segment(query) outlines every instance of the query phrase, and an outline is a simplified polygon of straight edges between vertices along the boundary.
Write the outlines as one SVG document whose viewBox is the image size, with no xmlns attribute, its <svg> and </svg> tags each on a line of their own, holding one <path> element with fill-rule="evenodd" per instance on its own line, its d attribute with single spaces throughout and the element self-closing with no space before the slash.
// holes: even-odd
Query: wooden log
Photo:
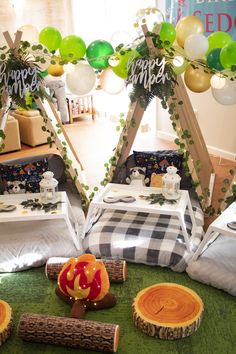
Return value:
<svg viewBox="0 0 236 354">
<path fill-rule="evenodd" d="M 2 300 L 0 300 L 0 346 L 5 342 L 10 335 L 12 330 L 13 324 L 12 310 L 8 303 Z"/>
<path fill-rule="evenodd" d="M 162 339 L 172 340 L 186 337 L 194 333 L 199 327 L 202 319 L 203 309 L 204 307 L 201 298 L 192 290 L 184 286 L 172 283 L 161 283 L 149 287 L 139 292 L 134 300 L 132 307 L 133 313 L 133 319 L 136 326 L 142 331 L 148 335 Z"/>
<path fill-rule="evenodd" d="M 119 325 L 108 323 L 71 318 L 25 313 L 20 318 L 17 330 L 18 336 L 23 340 L 33 342 L 50 344 L 61 345 L 76 348 L 109 352 L 117 352 L 119 341 Z"/>
<path fill-rule="evenodd" d="M 110 260 L 102 259 L 101 261 L 103 262 L 106 268 L 109 278 L 110 282 L 119 283 L 125 282 L 126 280 L 126 261 L 124 260 Z M 60 272 L 63 266 L 69 259 L 70 258 L 62 257 L 52 257 L 48 259 L 48 260 L 45 267 L 45 273 L 47 278 L 52 279 L 57 279 L 58 275 Z"/>
</svg>

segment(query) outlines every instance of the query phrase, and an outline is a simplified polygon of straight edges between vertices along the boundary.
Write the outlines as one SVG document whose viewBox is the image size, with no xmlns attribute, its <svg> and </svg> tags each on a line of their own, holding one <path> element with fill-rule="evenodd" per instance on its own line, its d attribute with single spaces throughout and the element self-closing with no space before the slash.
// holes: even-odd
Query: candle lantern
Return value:
<svg viewBox="0 0 236 354">
<path fill-rule="evenodd" d="M 177 168 L 173 166 L 169 166 L 168 168 L 167 166 L 167 172 L 163 177 L 163 183 L 164 181 L 163 190 L 163 194 L 166 199 L 170 200 L 174 200 L 179 198 L 180 194 L 180 182 L 181 178 L 177 173 Z"/>
<path fill-rule="evenodd" d="M 54 176 L 53 172 L 49 171 L 47 171 L 43 173 L 43 177 L 39 184 L 40 186 L 40 195 L 42 202 L 55 202 L 57 199 L 58 193 L 58 181 L 54 178 L 52 177 Z"/>
</svg>

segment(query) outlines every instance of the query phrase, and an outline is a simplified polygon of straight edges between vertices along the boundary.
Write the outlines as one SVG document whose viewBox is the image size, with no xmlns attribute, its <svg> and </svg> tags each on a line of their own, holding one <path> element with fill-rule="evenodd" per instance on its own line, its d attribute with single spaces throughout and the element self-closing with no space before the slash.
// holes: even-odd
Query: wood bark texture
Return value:
<svg viewBox="0 0 236 354">
<path fill-rule="evenodd" d="M 63 317 L 33 314 L 29 313 L 25 313 L 20 318 L 17 331 L 20 338 L 26 341 L 41 343 L 45 343 L 92 350 L 108 352 L 116 352 L 118 348 L 119 338 L 119 325 L 108 323 Z"/>
<path fill-rule="evenodd" d="M 106 259 L 102 260 L 106 268 L 110 282 L 113 283 L 123 283 L 126 279 L 126 261 L 124 260 L 104 260 Z M 46 276 L 50 279 L 57 279 L 58 275 L 60 272 L 63 266 L 69 259 L 70 258 L 65 258 L 64 260 L 60 260 L 60 257 L 58 257 L 58 261 L 59 262 L 55 261 L 55 257 L 53 257 L 52 260 L 48 260 L 45 268 L 45 272 Z"/>
<path fill-rule="evenodd" d="M 199 327 L 202 319 L 203 311 L 203 304 L 201 299 L 195 292 L 188 288 L 174 283 L 160 283 L 147 288 L 139 292 L 134 300 L 132 307 L 133 313 L 133 319 L 136 326 L 142 331 L 150 336 L 171 340 L 183 338 L 192 335 Z"/>
</svg>

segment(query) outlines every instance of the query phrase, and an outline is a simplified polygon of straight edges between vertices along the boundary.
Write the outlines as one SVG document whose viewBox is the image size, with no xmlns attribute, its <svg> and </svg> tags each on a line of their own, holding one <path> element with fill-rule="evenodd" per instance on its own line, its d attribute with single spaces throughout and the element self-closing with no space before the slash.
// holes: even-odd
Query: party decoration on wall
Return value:
<svg viewBox="0 0 236 354">
<path fill-rule="evenodd" d="M 186 0 L 165 0 L 165 5 L 167 20 L 171 23 L 175 25 L 179 20 L 185 16 L 193 15 L 199 17 L 203 21 L 204 25 L 205 34 L 208 36 L 215 32 L 219 31 L 230 34 L 236 41 L 235 13 L 235 0 L 194 0 L 190 1 Z"/>
<path fill-rule="evenodd" d="M 6 302 L 0 299 L 0 346 L 7 340 L 11 333 L 13 327 L 13 323 L 12 310 L 9 304 Z"/>
<path fill-rule="evenodd" d="M 62 65 L 60 65 L 60 57 L 56 56 L 52 56 L 51 59 L 51 64 L 47 67 L 48 74 L 56 77 L 60 76 L 64 74 L 64 69 Z"/>
<path fill-rule="evenodd" d="M 178 284 L 172 283 L 158 283 L 160 284 L 153 285 L 140 291 L 135 298 L 132 306 L 134 323 L 140 330 L 150 336 L 162 339 L 173 340 L 187 337 L 194 333 L 199 327 L 201 323 L 203 315 L 204 307 L 202 300 L 193 290 Z"/>
<path fill-rule="evenodd" d="M 84 57 L 86 50 L 86 45 L 83 39 L 80 37 L 76 35 L 70 35 L 65 37 L 64 37 L 61 42 L 59 50 L 62 57 L 62 58 L 66 58 L 70 61 L 76 60 Z"/>
<path fill-rule="evenodd" d="M 67 262 L 66 262 L 58 276 L 58 285 L 61 292 L 65 295 L 74 299 L 83 300 L 88 300 L 93 302 L 102 300 L 108 292 L 110 285 L 108 275 L 105 267 L 102 262 L 97 262 L 95 256 L 90 254 L 84 254 L 76 259 L 72 258 Z"/>
<path fill-rule="evenodd" d="M 124 89 L 125 85 L 125 80 L 120 77 L 116 75 L 115 74 L 112 69 L 113 68 L 108 67 L 101 73 L 100 80 L 101 87 L 106 93 L 111 94 L 113 95 L 118 94 Z"/>
<path fill-rule="evenodd" d="M 200 66 L 195 66 L 189 65 L 186 69 L 184 75 L 184 80 L 187 87 L 192 91 L 197 93 L 201 93 L 206 91 L 211 87 L 210 82 L 212 75 L 211 71 L 206 71 L 204 67 L 199 65 Z"/>
<path fill-rule="evenodd" d="M 101 70 L 107 68 L 109 65 L 109 61 L 108 63 L 109 56 L 113 54 L 114 52 L 113 48 L 110 43 L 104 40 L 96 40 L 89 44 L 89 45 L 86 51 L 86 56 L 89 63 L 93 68 Z"/>
<path fill-rule="evenodd" d="M 72 93 L 76 95 L 86 95 L 91 91 L 94 89 L 96 82 L 96 76 L 94 71 L 91 66 L 84 62 L 80 62 L 74 66 L 74 71 L 66 75 L 66 83 L 68 88 L 71 92 Z"/>
<path fill-rule="evenodd" d="M 42 29 L 39 35 L 39 42 L 43 44 L 47 47 L 48 50 L 53 51 L 57 50 L 59 48 L 62 38 L 60 33 L 58 29 L 53 27 L 52 27 L 49 26 Z"/>
<path fill-rule="evenodd" d="M 22 35 L 22 40 L 24 41 L 28 41 L 30 43 L 37 43 L 39 38 L 39 32 L 37 28 L 32 25 L 22 25 L 18 30 L 24 33 Z"/>
<path fill-rule="evenodd" d="M 176 39 L 179 46 L 183 48 L 184 46 L 185 41 L 187 37 L 193 34 L 203 34 L 204 32 L 204 27 L 203 23 L 199 17 L 195 16 L 187 16 L 180 19 L 176 26 Z"/>
</svg>

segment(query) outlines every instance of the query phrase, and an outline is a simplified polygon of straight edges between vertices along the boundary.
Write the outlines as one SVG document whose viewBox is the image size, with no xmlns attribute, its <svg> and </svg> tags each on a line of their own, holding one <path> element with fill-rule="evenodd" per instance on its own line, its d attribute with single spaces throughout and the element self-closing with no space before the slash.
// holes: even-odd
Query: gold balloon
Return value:
<svg viewBox="0 0 236 354">
<path fill-rule="evenodd" d="M 192 34 L 203 34 L 204 32 L 204 25 L 200 18 L 196 16 L 187 16 L 182 18 L 178 21 L 178 22 L 176 26 L 176 39 L 180 47 L 184 48 L 184 43 L 187 37 Z"/>
<path fill-rule="evenodd" d="M 53 60 L 57 63 L 55 64 L 50 64 L 47 70 L 48 70 L 48 74 L 53 76 L 58 77 L 64 74 L 64 70 L 63 66 L 59 64 L 60 58 L 56 56 L 52 56 L 51 60 Z"/>
<path fill-rule="evenodd" d="M 185 83 L 188 88 L 189 89 L 194 92 L 199 93 L 206 91 L 210 88 L 211 84 L 210 82 L 212 75 L 210 72 L 206 72 L 204 71 L 204 67 L 199 66 L 198 69 L 194 69 L 190 64 L 186 69 L 185 71 L 184 78 Z"/>
</svg>

